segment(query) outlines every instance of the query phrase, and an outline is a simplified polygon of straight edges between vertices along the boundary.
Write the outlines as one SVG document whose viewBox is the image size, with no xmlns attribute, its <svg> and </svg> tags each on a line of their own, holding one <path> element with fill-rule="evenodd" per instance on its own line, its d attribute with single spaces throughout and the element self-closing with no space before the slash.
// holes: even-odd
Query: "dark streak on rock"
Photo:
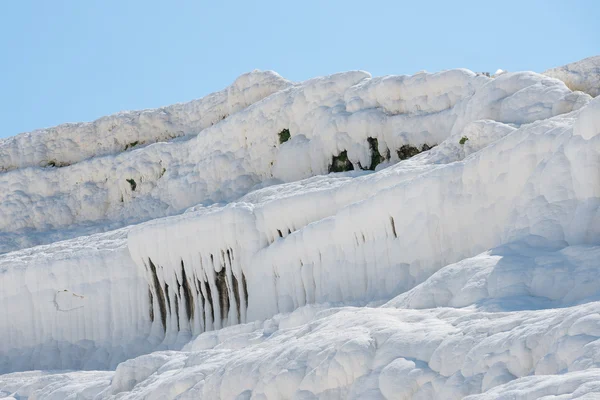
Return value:
<svg viewBox="0 0 600 400">
<path fill-rule="evenodd" d="M 230 249 L 227 249 L 226 252 L 229 263 L 229 265 L 232 265 L 232 258 L 231 254 Z"/>
<path fill-rule="evenodd" d="M 215 283 L 218 291 L 219 303 L 221 311 L 221 319 L 224 320 L 226 319 L 229 311 L 230 305 L 226 276 L 225 275 L 225 266 L 217 273 Z"/>
<path fill-rule="evenodd" d="M 235 275 L 235 274 L 232 273 L 232 277 L 233 291 L 236 303 L 237 311 L 238 322 L 241 323 L 241 306 L 240 301 L 239 288 L 238 281 Z"/>
<path fill-rule="evenodd" d="M 171 312 L 171 303 L 169 293 L 169 286 L 165 281 L 164 287 L 167 304 L 168 312 Z"/>
<path fill-rule="evenodd" d="M 163 327 L 165 334 L 166 332 L 166 318 L 167 314 L 165 300 L 165 296 L 161 287 L 156 271 L 156 267 L 149 257 L 149 264 L 150 270 L 152 274 L 154 289 L 156 292 L 159 309 L 161 316 L 161 320 Z"/>
<path fill-rule="evenodd" d="M 185 307 L 187 318 L 190 322 L 192 320 L 194 312 L 194 304 L 192 292 L 186 274 L 184 266 L 183 259 L 181 262 L 182 284 L 183 294 Z"/>
<path fill-rule="evenodd" d="M 207 302 L 201 290 L 201 287 L 202 283 L 197 278 L 197 283 L 198 287 L 197 291 L 201 299 L 201 307 L 202 321 L 204 329 L 206 330 L 206 318 L 205 311 L 204 307 Z"/>
<path fill-rule="evenodd" d="M 180 328 L 179 311 L 179 303 L 178 296 L 175 296 L 175 308 L 177 324 L 177 329 L 178 331 L 182 330 Z"/>
<path fill-rule="evenodd" d="M 245 275 L 242 271 L 242 288 L 245 300 L 245 306 L 248 307 L 248 297 L 247 284 L 245 276 Z"/>
<path fill-rule="evenodd" d="M 210 285 L 208 282 L 204 282 L 207 295 L 207 299 L 209 304 L 211 316 L 211 318 L 214 324 L 215 317 L 214 314 L 214 309 L 212 296 L 211 292 Z"/>
<path fill-rule="evenodd" d="M 149 305 L 149 314 L 151 322 L 154 322 L 153 296 L 151 287 L 149 285 L 148 289 Z"/>
</svg>

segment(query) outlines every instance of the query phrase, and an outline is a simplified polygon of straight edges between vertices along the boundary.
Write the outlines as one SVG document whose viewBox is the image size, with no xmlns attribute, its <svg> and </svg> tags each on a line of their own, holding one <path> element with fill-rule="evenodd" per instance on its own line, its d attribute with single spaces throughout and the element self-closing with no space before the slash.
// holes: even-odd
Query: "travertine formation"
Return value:
<svg viewBox="0 0 600 400">
<path fill-rule="evenodd" d="M 0 287 L 0 379 L 0 398 L 65 398 L 382 399 L 537 398 L 543 396 L 577 397 L 599 395 L 600 347 L 600 207 L 600 104 L 598 83 L 599 56 L 540 74 L 529 72 L 502 73 L 492 78 L 465 70 L 374 78 L 359 70 L 293 84 L 272 72 L 255 71 L 238 78 L 229 88 L 193 102 L 152 110 L 119 114 L 84 124 L 70 124 L 16 136 L 0 142 Z"/>
</svg>

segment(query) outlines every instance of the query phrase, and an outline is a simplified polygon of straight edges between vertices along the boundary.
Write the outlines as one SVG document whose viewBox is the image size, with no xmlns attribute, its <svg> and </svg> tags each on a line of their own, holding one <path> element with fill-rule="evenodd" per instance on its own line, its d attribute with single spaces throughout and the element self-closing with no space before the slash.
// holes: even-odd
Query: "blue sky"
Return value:
<svg viewBox="0 0 600 400">
<path fill-rule="evenodd" d="M 0 105 L 1 137 L 65 122 L 89 121 L 117 111 L 156 107 L 194 99 L 227 86 L 241 73 L 254 69 L 273 69 L 288 79 L 297 80 L 352 69 L 364 69 L 375 75 L 413 73 L 423 69 L 433 71 L 458 67 L 492 72 L 498 69 L 540 71 L 600 53 L 600 0 L 443 1 L 325 1 L 177 1 L 131 0 L 0 0 Z"/>
</svg>

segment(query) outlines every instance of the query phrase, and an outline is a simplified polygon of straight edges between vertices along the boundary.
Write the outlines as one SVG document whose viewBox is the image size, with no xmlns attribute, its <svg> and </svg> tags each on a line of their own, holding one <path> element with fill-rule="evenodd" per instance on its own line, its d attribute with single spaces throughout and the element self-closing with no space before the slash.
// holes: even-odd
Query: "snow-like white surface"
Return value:
<svg viewBox="0 0 600 400">
<path fill-rule="evenodd" d="M 496 79 L 478 76 L 468 70 L 454 70 L 433 74 L 377 78 L 371 78 L 366 72 L 351 72 L 313 79 L 280 91 L 204 129 L 191 140 L 158 143 L 139 149 L 90 159 L 62 168 L 20 168 L 0 175 L 0 253 L 49 242 L 45 232 L 53 232 L 51 241 L 76 236 L 77 227 L 100 231 L 163 216 L 175 214 L 199 203 L 230 202 L 251 191 L 256 185 L 271 181 L 289 182 L 328 172 L 332 159 L 345 149 L 356 170 L 371 165 L 369 138 L 377 139 L 379 153 L 393 163 L 399 160 L 397 150 L 408 144 L 418 147 L 439 144 L 451 135 L 460 135 L 473 123 L 486 119 L 517 126 L 578 109 L 589 101 L 589 96 L 579 92 L 573 93 L 560 81 L 528 72 L 505 74 Z M 288 128 L 292 138 L 280 145 L 278 134 Z M 56 231 L 65 232 L 61 238 Z"/>
<path fill-rule="evenodd" d="M 147 285 L 129 258 L 125 240 L 126 232 L 116 231 L 95 236 L 77 238 L 69 241 L 10 253 L 0 259 L 0 278 L 2 282 L 0 308 L 1 321 L 0 328 L 0 371 L 57 368 L 84 368 L 88 369 L 113 367 L 125 358 L 147 351 L 153 346 L 146 345 L 148 328 L 148 304 L 138 300 L 147 295 Z"/>
<path fill-rule="evenodd" d="M 98 394 L 98 398 L 143 399 L 250 398 L 302 398 L 396 399 L 429 398 L 459 399 L 471 394 L 489 392 L 482 398 L 497 398 L 520 388 L 522 398 L 539 398 L 540 393 L 547 395 L 578 392 L 589 395 L 600 395 L 597 369 L 600 362 L 600 303 L 590 303 L 576 307 L 539 311 L 524 311 L 493 313 L 464 309 L 441 308 L 425 310 L 359 307 L 325 308 L 303 307 L 288 315 L 258 323 L 237 326 L 203 334 L 192 341 L 181 351 L 156 352 L 121 363 L 113 373 L 98 372 L 96 379 L 77 379 L 81 372 L 52 374 L 17 373 L 0 376 L 0 385 L 6 393 L 39 398 L 64 398 L 75 390 Z"/>
<path fill-rule="evenodd" d="M 571 90 L 576 90 L 585 92 L 594 97 L 600 95 L 600 56 L 594 56 L 563 66 L 547 70 L 542 74 L 559 79 L 565 83 Z"/>
<path fill-rule="evenodd" d="M 0 397 L 48 399 L 81 398 L 368 399 L 483 398 L 599 398 L 600 328 L 600 239 L 600 99 L 570 89 L 562 81 L 531 72 L 503 73 L 491 78 L 460 69 L 436 73 L 374 78 L 359 70 L 292 84 L 271 71 L 243 75 L 228 89 L 193 102 L 153 111 L 106 117 L 122 124 L 112 134 L 119 146 L 87 144 L 67 149 L 68 137 L 85 138 L 87 130 L 102 128 L 102 121 L 21 135 L 0 144 L 11 163 L 0 176 L 0 326 Z M 166 139 L 149 121 L 167 112 L 186 138 L 121 151 L 127 141 L 161 142 Z M 353 171 L 327 174 L 336 157 L 345 155 Z M 35 165 L 52 153 L 70 166 L 40 168 Z M 291 138 L 280 144 L 280 132 L 288 128 Z M 577 67 L 585 76 L 587 61 Z"/>
<path fill-rule="evenodd" d="M 26 133 L 0 140 L 0 172 L 18 168 L 44 166 L 52 163 L 57 166 L 70 165 L 95 156 L 118 153 L 143 145 L 196 134 L 202 130 L 239 111 L 277 91 L 287 88 L 291 83 L 272 71 L 263 72 L 258 70 L 240 76 L 233 84 L 225 89 L 195 101 L 149 110 L 123 112 L 101 118 L 89 123 L 70 123 Z"/>
</svg>

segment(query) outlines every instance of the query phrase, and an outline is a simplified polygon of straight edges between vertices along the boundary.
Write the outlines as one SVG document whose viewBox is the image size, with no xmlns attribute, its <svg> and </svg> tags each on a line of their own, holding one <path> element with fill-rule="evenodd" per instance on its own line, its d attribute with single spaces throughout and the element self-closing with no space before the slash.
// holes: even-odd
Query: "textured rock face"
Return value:
<svg viewBox="0 0 600 400">
<path fill-rule="evenodd" d="M 563 81 L 572 91 L 581 91 L 587 93 L 593 97 L 600 95 L 600 56 L 591 57 L 563 66 L 547 70 L 543 74 Z"/>
<path fill-rule="evenodd" d="M 347 72 L 292 85 L 276 74 L 255 72 L 241 77 L 228 89 L 191 103 L 173 106 L 172 117 L 179 115 L 180 130 L 198 134 L 184 141 L 160 142 L 146 147 L 123 150 L 129 143 L 159 141 L 166 138 L 147 139 L 115 132 L 119 147 L 111 155 L 97 149 L 96 139 L 83 140 L 79 128 L 57 136 L 52 130 L 36 133 L 35 145 L 27 133 L 0 143 L 0 150 L 19 160 L 31 159 L 30 167 L 14 169 L 0 176 L 0 253 L 77 236 L 82 229 L 92 233 L 178 213 L 194 205 L 234 201 L 262 182 L 290 182 L 333 171 L 368 169 L 372 163 L 374 139 L 384 162 L 378 165 L 380 169 L 401 160 L 403 146 L 428 148 L 487 120 L 498 122 L 505 129 L 567 113 L 580 108 L 590 100 L 588 95 L 572 92 L 560 82 L 534 73 L 509 73 L 493 79 L 464 70 L 453 70 L 435 74 L 374 78 L 363 72 Z M 62 153 L 48 157 L 35 154 L 60 151 L 74 141 L 68 135 L 77 136 L 85 157 L 74 158 Z M 124 127 L 148 135 L 163 132 L 132 118 Z M 211 117 L 220 114 L 225 103 L 233 113 L 225 119 Z M 45 157 L 53 160 L 55 167 L 34 167 Z M 280 144 L 279 133 L 286 129 L 290 132 L 290 139 Z M 162 115 L 161 109 L 140 114 Z M 250 104 L 250 102 L 275 91 L 272 95 Z M 90 158 L 94 153 L 107 155 Z M 337 160 L 342 153 L 344 162 Z M 11 148 L 13 142 L 22 144 Z M 112 142 L 107 138 L 100 143 Z"/>
<path fill-rule="evenodd" d="M 375 78 L 359 70 L 292 84 L 271 71 L 245 74 L 227 89 L 191 103 L 103 118 L 90 124 L 68 125 L 18 136 L 0 143 L 0 156 L 6 171 L 0 173 L 0 256 L 0 371 L 0 397 L 27 398 L 203 398 L 302 399 L 521 398 L 594 395 L 600 360 L 600 270 L 596 267 L 600 246 L 600 101 L 552 77 L 530 72 L 504 73 L 492 79 L 463 69 L 437 73 Z M 117 126 L 105 136 L 114 147 L 83 141 L 108 121 Z M 173 126 L 185 140 L 160 136 L 165 125 Z M 595 64 L 587 59 L 576 65 L 583 75 Z M 36 166 L 50 155 L 53 163 Z"/>
<path fill-rule="evenodd" d="M 108 116 L 89 123 L 70 123 L 18 135 L 0 141 L 0 172 L 19 168 L 44 166 L 63 167 L 91 158 L 111 154 L 117 154 L 144 145 L 171 140 L 178 137 L 194 135 L 204 129 L 282 89 L 289 87 L 291 83 L 272 71 L 254 71 L 241 76 L 229 87 L 198 100 L 155 109 L 123 112 Z"/>
</svg>

